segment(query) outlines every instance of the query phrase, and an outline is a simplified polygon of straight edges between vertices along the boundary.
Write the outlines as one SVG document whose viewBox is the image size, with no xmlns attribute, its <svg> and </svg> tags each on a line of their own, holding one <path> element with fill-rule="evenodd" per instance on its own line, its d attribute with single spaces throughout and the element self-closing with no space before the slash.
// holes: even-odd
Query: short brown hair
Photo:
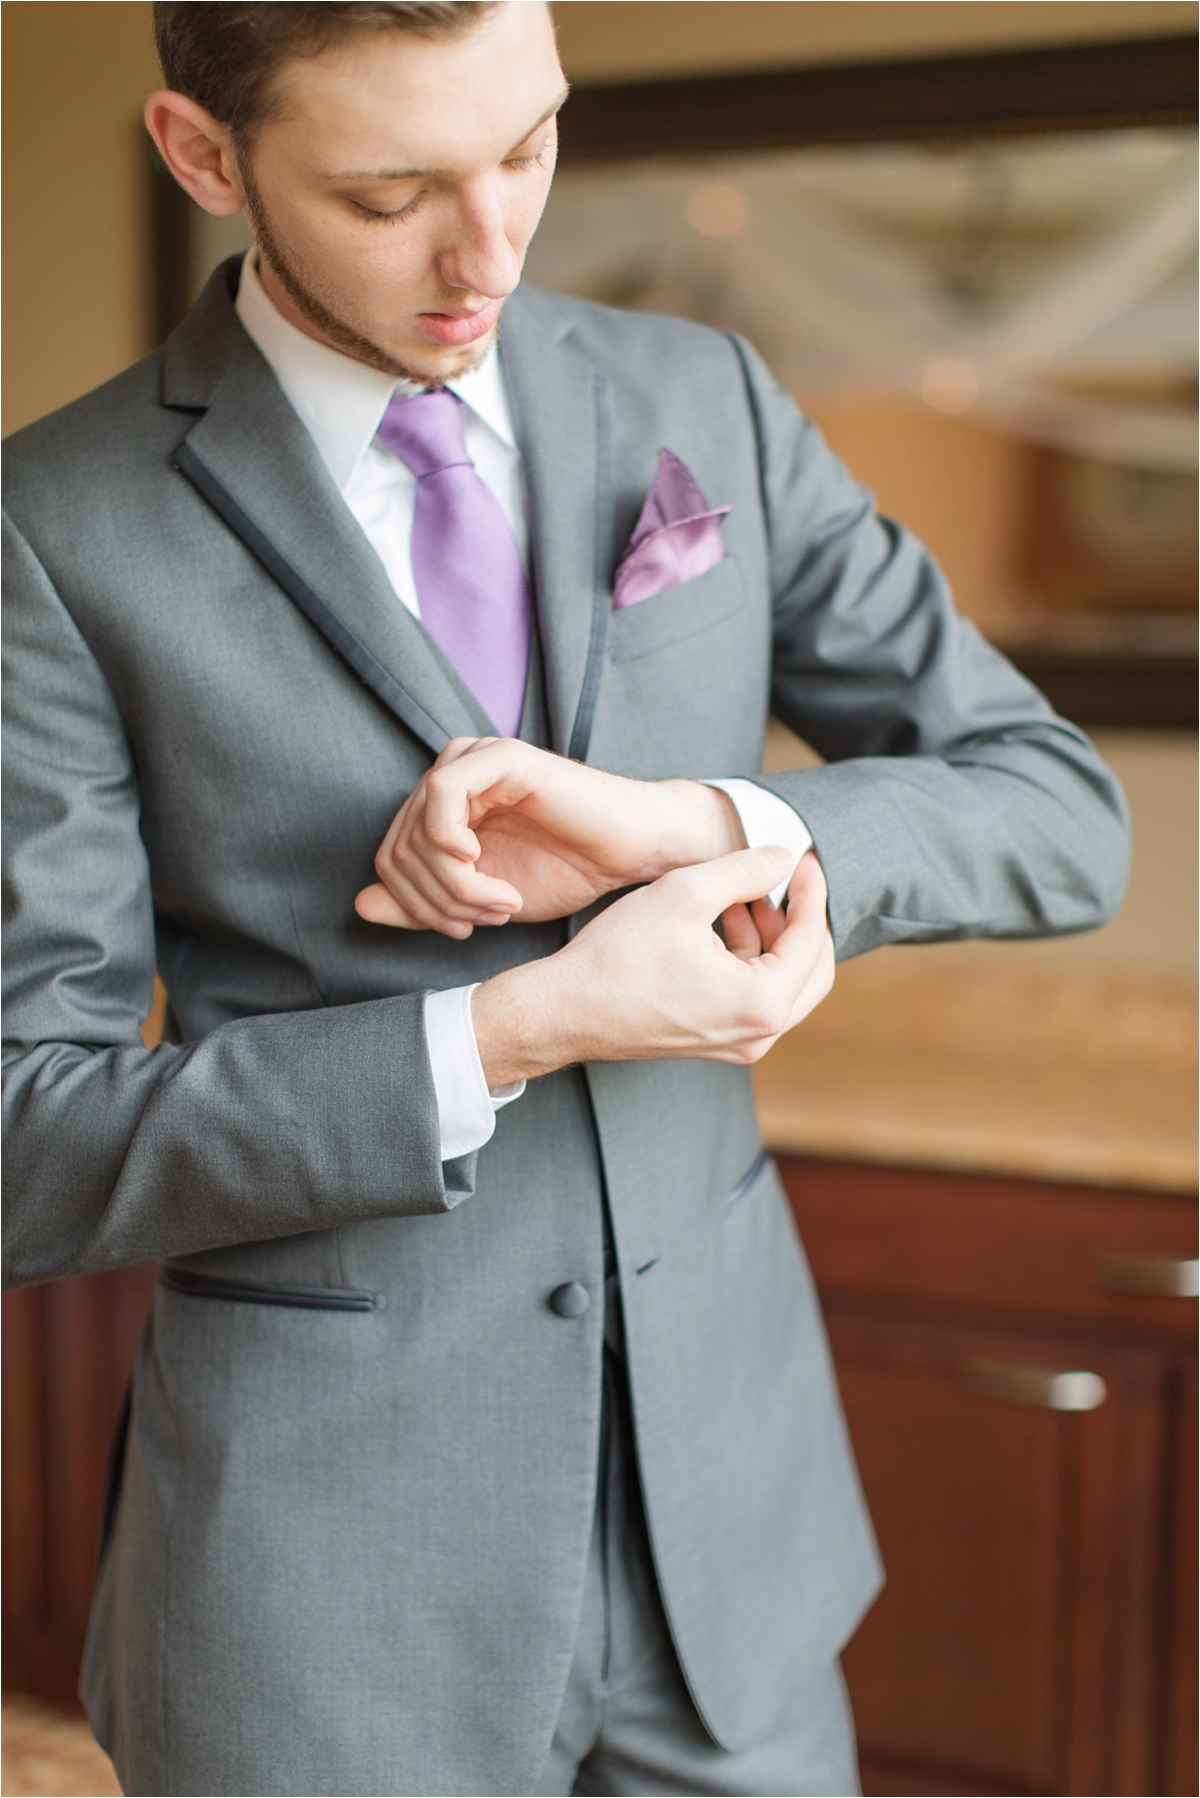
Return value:
<svg viewBox="0 0 1200 1798">
<path fill-rule="evenodd" d="M 360 30 L 398 30 L 421 36 L 462 34 L 493 8 L 497 0 L 353 0 L 249 3 L 221 0 L 159 0 L 153 7 L 156 46 L 167 86 L 204 107 L 231 130 L 236 144 L 244 145 L 273 109 L 272 79 L 280 65 L 291 58 L 316 55 L 341 38 Z"/>
</svg>

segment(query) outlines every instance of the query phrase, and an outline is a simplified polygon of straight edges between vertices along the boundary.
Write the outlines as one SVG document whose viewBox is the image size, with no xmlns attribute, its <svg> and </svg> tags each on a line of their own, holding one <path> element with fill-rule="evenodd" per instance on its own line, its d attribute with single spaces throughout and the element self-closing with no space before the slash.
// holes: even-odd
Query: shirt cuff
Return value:
<svg viewBox="0 0 1200 1798">
<path fill-rule="evenodd" d="M 777 909 L 782 904 L 793 872 L 800 859 L 812 846 L 812 837 L 802 819 L 785 801 L 747 778 L 703 780 L 699 783 L 723 791 L 729 797 L 738 813 L 748 847 L 753 849 L 777 844 L 786 847 L 794 857 L 792 870 L 768 895 L 770 904 Z"/>
<path fill-rule="evenodd" d="M 487 1086 L 473 1026 L 471 998 L 477 984 L 426 994 L 424 1015 L 427 1045 L 439 1115 L 441 1159 L 446 1162 L 468 1154 L 483 1146 L 494 1133 L 496 1111 L 524 1093 L 525 1081 L 491 1091 Z"/>
</svg>

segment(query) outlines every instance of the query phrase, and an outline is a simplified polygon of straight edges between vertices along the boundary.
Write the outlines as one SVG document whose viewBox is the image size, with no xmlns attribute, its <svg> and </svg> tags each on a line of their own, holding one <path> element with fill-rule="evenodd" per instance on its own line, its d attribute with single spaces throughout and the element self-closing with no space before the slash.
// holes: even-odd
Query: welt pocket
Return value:
<svg viewBox="0 0 1200 1798">
<path fill-rule="evenodd" d="M 733 616 L 745 608 L 747 599 L 736 560 L 728 556 L 702 575 L 612 613 L 607 640 L 608 659 L 615 663 L 629 662 L 688 639 Z"/>
<path fill-rule="evenodd" d="M 381 1301 L 375 1293 L 361 1289 L 267 1284 L 236 1280 L 168 1265 L 161 1270 L 161 1285 L 174 1292 L 200 1299 L 301 1309 L 347 1312 L 368 1312 L 376 1309 Z"/>
<path fill-rule="evenodd" d="M 725 1198 L 724 1205 L 727 1212 L 739 1205 L 750 1193 L 766 1169 L 771 1159 L 769 1151 L 764 1147 L 759 1152 L 750 1166 Z"/>
</svg>

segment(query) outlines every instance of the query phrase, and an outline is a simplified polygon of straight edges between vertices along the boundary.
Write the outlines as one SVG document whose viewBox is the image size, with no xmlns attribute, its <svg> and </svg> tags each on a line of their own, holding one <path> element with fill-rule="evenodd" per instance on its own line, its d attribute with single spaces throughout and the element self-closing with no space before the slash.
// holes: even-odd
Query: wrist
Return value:
<svg viewBox="0 0 1200 1798">
<path fill-rule="evenodd" d="M 661 806 L 660 832 L 652 856 L 651 865 L 641 878 L 653 880 L 678 868 L 694 866 L 734 852 L 747 846 L 737 807 L 725 792 L 692 780 L 676 779 L 655 783 Z"/>
<path fill-rule="evenodd" d="M 481 1063 L 489 1090 L 543 1076 L 584 1057 L 582 1043 L 575 1043 L 569 1008 L 563 998 L 560 955 L 508 969 L 478 986 L 471 996 L 472 1021 Z"/>
</svg>

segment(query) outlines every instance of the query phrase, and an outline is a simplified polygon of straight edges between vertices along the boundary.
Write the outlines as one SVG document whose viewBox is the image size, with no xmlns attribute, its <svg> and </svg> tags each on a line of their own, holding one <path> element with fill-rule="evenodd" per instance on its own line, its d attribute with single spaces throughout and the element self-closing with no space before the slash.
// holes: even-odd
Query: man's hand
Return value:
<svg viewBox="0 0 1200 1798">
<path fill-rule="evenodd" d="M 488 1086 L 499 1087 L 581 1061 L 680 1058 L 752 1063 L 824 998 L 832 986 L 835 960 L 826 918 L 826 885 L 815 854 L 803 856 L 790 883 L 787 917 L 761 903 L 791 859 L 786 849 L 741 850 L 667 875 L 612 904 L 555 955 L 508 970 L 481 985 L 472 996 L 473 1021 Z M 736 946 L 726 947 L 711 925 L 719 914 Z"/>
<path fill-rule="evenodd" d="M 687 780 L 645 782 L 613 775 L 509 739 L 460 739 L 449 744 L 397 814 L 375 860 L 379 883 L 366 888 L 355 898 L 357 912 L 368 921 L 410 929 L 431 929 L 462 940 L 478 925 L 501 925 L 517 914 L 530 923 L 568 916 L 621 887 L 655 880 L 669 871 L 722 856 L 745 845 L 736 809 L 724 793 Z"/>
</svg>

